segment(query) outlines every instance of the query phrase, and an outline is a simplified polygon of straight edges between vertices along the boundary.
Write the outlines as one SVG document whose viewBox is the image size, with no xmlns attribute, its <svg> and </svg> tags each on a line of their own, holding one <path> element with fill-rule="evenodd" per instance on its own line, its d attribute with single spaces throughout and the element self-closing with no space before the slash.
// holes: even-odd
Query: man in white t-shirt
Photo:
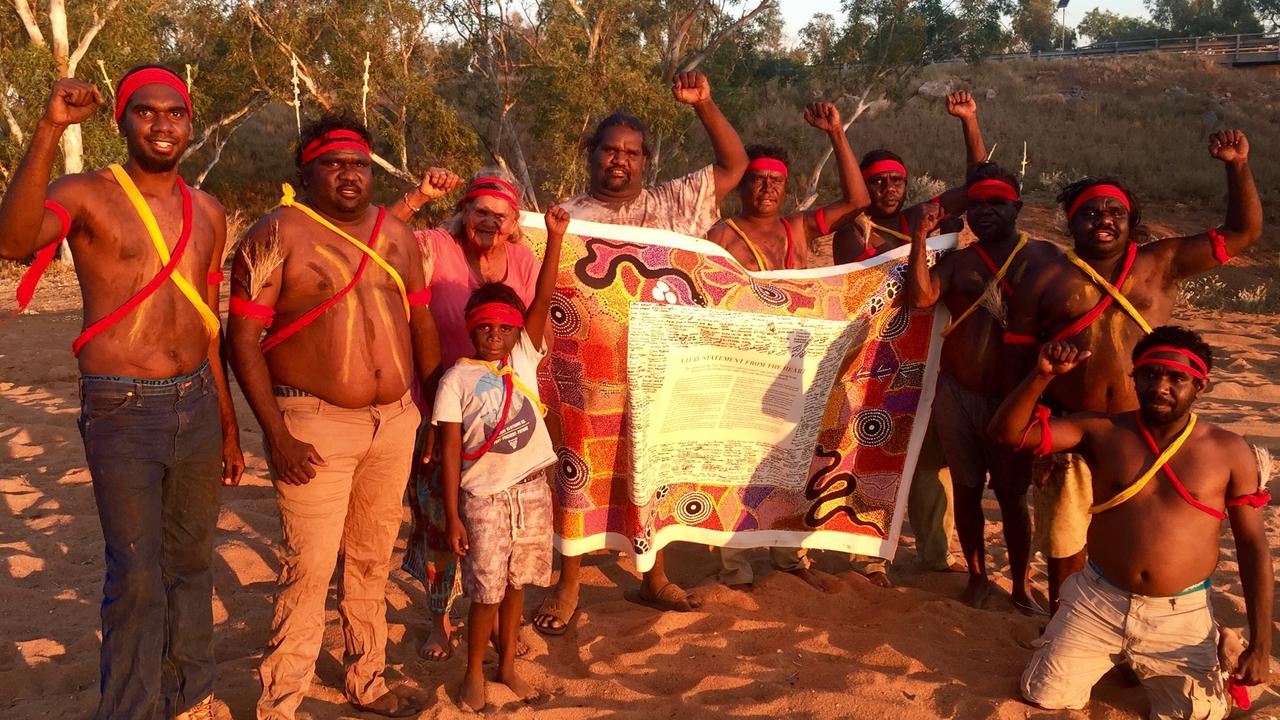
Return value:
<svg viewBox="0 0 1280 720">
<path fill-rule="evenodd" d="M 719 219 L 719 204 L 738 184 L 745 172 L 749 161 L 738 134 L 713 101 L 708 80 L 701 72 L 680 73 L 672 83 L 675 100 L 693 107 L 713 146 L 715 163 L 694 172 L 647 189 L 643 184 L 652 154 L 644 122 L 621 111 L 602 119 L 587 141 L 587 163 L 590 180 L 589 191 L 560 203 L 573 219 L 669 230 L 701 238 Z M 563 556 L 561 576 L 553 593 L 546 598 L 533 617 L 534 628 L 547 635 L 562 635 L 577 610 L 581 556 Z M 662 551 L 657 552 L 654 568 L 645 574 L 638 596 L 641 603 L 663 610 L 687 611 L 701 604 L 666 577 Z"/>
</svg>

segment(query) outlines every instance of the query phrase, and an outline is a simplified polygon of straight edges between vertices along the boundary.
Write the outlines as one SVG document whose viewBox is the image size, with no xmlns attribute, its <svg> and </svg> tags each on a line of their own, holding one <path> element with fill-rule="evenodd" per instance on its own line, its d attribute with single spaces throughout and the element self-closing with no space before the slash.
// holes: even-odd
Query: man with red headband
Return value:
<svg viewBox="0 0 1280 720">
<path fill-rule="evenodd" d="M 651 152 L 646 125 L 633 116 L 619 112 L 602 119 L 586 143 L 590 191 L 560 203 L 573 219 L 664 229 L 701 238 L 719 217 L 719 204 L 742 178 L 749 162 L 739 136 L 712 99 L 710 84 L 702 73 L 685 72 L 675 76 L 672 93 L 678 102 L 692 106 L 710 139 L 716 162 L 693 173 L 647 189 L 643 185 Z M 565 633 L 578 605 L 580 556 L 562 557 L 561 574 L 554 592 L 545 599 L 532 619 L 536 629 L 545 634 L 560 635 Z M 664 610 L 687 611 L 701 604 L 666 577 L 663 552 L 658 552 L 653 569 L 645 573 L 638 597 L 644 604 Z"/>
<path fill-rule="evenodd" d="M 743 212 L 714 226 L 707 234 L 708 239 L 729 250 L 744 268 L 754 271 L 807 268 L 810 243 L 850 222 L 866 209 L 870 201 L 843 128 L 838 108 L 832 103 L 812 103 L 805 109 L 804 118 L 810 125 L 827 133 L 835 155 L 842 185 L 843 199 L 812 211 L 801 211 L 781 216 L 789 172 L 786 151 L 756 144 L 746 149 L 750 161 L 745 175 L 738 187 Z"/>
<path fill-rule="evenodd" d="M 867 153 L 859 165 L 872 203 L 861 220 L 837 232 L 833 240 L 833 257 L 836 264 L 862 261 L 910 242 L 912 231 L 922 204 L 907 208 L 903 207 L 907 192 L 908 172 L 901 157 L 888 150 L 876 149 Z M 966 147 L 966 169 L 986 161 L 987 154 L 977 119 L 977 103 L 968 91 L 959 91 L 946 97 L 946 111 L 961 122 Z M 927 202 L 940 204 L 949 216 L 956 216 L 965 209 L 965 188 L 954 188 Z"/>
<path fill-rule="evenodd" d="M 18 288 L 20 308 L 29 303 L 37 281 L 64 236 L 70 244 L 84 301 L 84 329 L 73 345 L 81 374 L 81 431 L 106 549 L 106 577 L 103 589 L 100 700 L 96 718 L 210 717 L 216 666 L 212 640 L 212 553 L 220 484 L 236 485 L 243 469 L 237 425 L 219 351 L 218 289 L 226 228 L 224 210 L 214 198 L 182 183 L 177 164 L 193 135 L 193 119 L 186 84 L 171 71 L 155 65 L 128 70 L 116 90 L 115 118 L 129 155 L 125 165 L 63 177 L 47 186 L 61 133 L 70 125 L 84 122 L 104 101 L 95 86 L 75 79 L 58 80 L 24 158 L 0 204 L 0 257 L 19 260 L 36 253 L 36 260 Z"/>
<path fill-rule="evenodd" d="M 305 202 L 286 185 L 282 204 L 252 227 L 233 264 L 229 336 L 235 374 L 263 431 L 283 526 L 282 564 L 269 646 L 260 668 L 263 691 L 257 706 L 257 718 L 292 718 L 307 691 L 323 641 L 325 601 L 339 553 L 343 559 L 338 595 L 343 628 L 346 697 L 358 709 L 391 717 L 409 717 L 421 712 L 417 703 L 388 689 L 384 676 L 387 636 L 385 591 L 420 414 L 409 392 L 414 377 L 426 379 L 438 365 L 439 351 L 419 247 L 408 227 L 370 202 L 372 183 L 369 131 L 349 116 L 330 114 L 304 127 L 295 156 Z"/>
<path fill-rule="evenodd" d="M 1171 316 L 1180 283 L 1191 276 L 1213 270 L 1251 246 L 1261 236 L 1262 208 L 1248 161 L 1249 143 L 1241 131 L 1225 131 L 1212 136 L 1208 153 L 1225 165 L 1229 203 L 1224 224 L 1195 235 L 1137 244 L 1145 234 L 1139 205 L 1119 180 L 1086 178 L 1065 188 L 1059 197 L 1074 243 L 1074 248 L 1043 271 L 1013 303 L 1006 343 L 1024 366 L 1031 364 L 1037 344 L 1050 341 L 1069 341 L 1091 354 L 1089 360 L 1051 386 L 1044 401 L 1052 412 L 1125 412 L 1138 406 L 1129 374 L 1129 354 L 1138 339 Z M 1037 544 L 1048 556 L 1050 603 L 1055 603 L 1061 582 L 1084 566 L 1090 495 L 1089 469 L 1078 454 L 1057 454 L 1038 459 L 1034 477 Z"/>
<path fill-rule="evenodd" d="M 983 495 L 988 479 L 999 503 L 1009 558 L 1013 603 L 1026 614 L 1039 611 L 1027 589 L 1030 531 L 1026 494 L 1030 478 L 1030 458 L 997 445 L 986 436 L 986 426 L 1006 386 L 1000 360 L 1008 306 L 1024 278 L 1031 278 L 1059 255 L 1052 243 L 1031 239 L 1016 226 L 1022 204 L 1017 179 L 994 164 L 983 163 L 970 170 L 966 193 L 966 219 L 978 241 L 941 258 L 931 269 L 927 263 L 925 238 L 942 209 L 936 205 L 925 206 L 924 222 L 914 231 L 908 269 L 907 299 L 916 307 L 930 307 L 942 300 L 950 311 L 951 321 L 943 331 L 941 366 L 931 419 L 952 477 L 957 532 L 970 578 L 961 600 L 975 607 L 984 607 L 992 590 L 985 568 Z"/>
<path fill-rule="evenodd" d="M 1222 520 L 1230 519 L 1252 642 L 1229 671 L 1229 693 L 1247 708 L 1246 686 L 1266 683 L 1269 675 L 1274 577 L 1261 509 L 1269 501 L 1253 452 L 1243 437 L 1198 419 L 1191 407 L 1207 387 L 1213 352 L 1195 333 L 1165 325 L 1140 338 L 1131 353 L 1137 410 L 1118 413 L 1086 412 L 1051 419 L 1036 403 L 1062 377 L 1096 357 L 1068 343 L 1053 341 L 1041 345 L 1034 369 L 1000 406 L 989 428 L 1000 441 L 1015 448 L 1036 448 L 1038 453 L 1074 450 L 1084 455 L 1091 467 L 1093 496 L 1102 500 L 1090 508 L 1088 567 L 1066 579 L 1059 606 L 1022 678 L 1022 693 L 1029 702 L 1047 709 L 1084 708 L 1094 684 L 1120 660 L 1127 660 L 1149 693 L 1152 718 L 1223 718 L 1229 713 L 1219 667 L 1218 632 L 1209 600 L 1210 577 L 1217 566 Z"/>
</svg>

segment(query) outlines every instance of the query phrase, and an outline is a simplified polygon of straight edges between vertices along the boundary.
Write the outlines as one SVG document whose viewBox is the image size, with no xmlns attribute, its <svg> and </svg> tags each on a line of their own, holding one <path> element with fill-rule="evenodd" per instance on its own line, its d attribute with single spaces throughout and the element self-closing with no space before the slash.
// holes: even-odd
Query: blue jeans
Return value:
<svg viewBox="0 0 1280 720">
<path fill-rule="evenodd" d="M 212 693 L 215 671 L 212 638 L 212 554 L 222 468 L 222 435 L 217 394 L 207 362 L 190 375 L 160 381 L 87 375 L 80 382 L 82 409 L 79 423 L 105 543 L 106 571 L 101 612 L 103 636 L 100 660 L 100 702 L 94 718 L 150 719 L 183 712 Z"/>
</svg>

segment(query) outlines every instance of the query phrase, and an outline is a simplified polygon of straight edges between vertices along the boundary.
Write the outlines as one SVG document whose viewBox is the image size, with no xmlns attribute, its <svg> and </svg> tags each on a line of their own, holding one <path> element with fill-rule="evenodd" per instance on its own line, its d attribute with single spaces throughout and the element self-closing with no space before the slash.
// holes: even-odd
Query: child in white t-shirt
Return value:
<svg viewBox="0 0 1280 720">
<path fill-rule="evenodd" d="M 499 665 L 496 679 L 528 702 L 537 699 L 540 693 L 517 676 L 514 666 L 525 584 L 550 585 L 552 565 L 552 502 L 545 469 L 556 461 L 537 391 L 536 370 L 547 349 L 544 335 L 558 272 L 560 249 L 570 216 L 557 205 L 546 212 L 547 244 L 533 300 L 526 311 L 514 290 L 498 282 L 477 288 L 466 305 L 466 322 L 476 354 L 458 361 L 442 377 L 436 395 L 432 422 L 439 426 L 447 533 L 454 552 L 461 557 L 463 588 L 472 600 L 468 619 L 468 664 L 461 690 L 462 703 L 478 712 L 485 706 L 484 654 L 496 614 L 499 631 Z"/>
</svg>

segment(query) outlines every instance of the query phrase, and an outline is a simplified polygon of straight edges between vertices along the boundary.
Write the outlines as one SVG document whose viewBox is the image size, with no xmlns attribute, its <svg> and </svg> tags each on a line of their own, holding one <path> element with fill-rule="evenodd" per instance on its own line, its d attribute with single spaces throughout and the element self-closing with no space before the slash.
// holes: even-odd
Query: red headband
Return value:
<svg viewBox="0 0 1280 720">
<path fill-rule="evenodd" d="M 874 176 L 885 173 L 895 172 L 900 174 L 905 178 L 907 175 L 907 171 L 904 165 L 900 162 L 890 159 L 885 159 L 873 163 L 861 172 L 865 181 L 868 180 Z"/>
<path fill-rule="evenodd" d="M 1204 360 L 1194 353 L 1183 348 L 1168 346 L 1156 346 L 1145 351 L 1134 363 L 1135 368 L 1145 365 L 1156 364 L 1164 365 L 1183 370 L 1197 379 L 1207 379 L 1208 369 Z M 1170 359 L 1150 357 L 1156 353 L 1169 353 L 1183 356 L 1191 360 L 1191 365 Z"/>
<path fill-rule="evenodd" d="M 1007 182 L 996 179 L 985 179 L 972 183 L 967 189 L 967 200 L 1005 200 L 1015 202 L 1021 198 L 1016 189 Z"/>
<path fill-rule="evenodd" d="M 131 74 L 122 80 L 118 89 L 114 117 L 117 122 L 121 119 L 129 100 L 136 91 L 145 85 L 156 84 L 165 85 L 174 89 L 182 96 L 189 116 L 193 116 L 189 91 L 185 83 L 177 75 L 170 71 L 162 68 L 147 68 Z"/>
<path fill-rule="evenodd" d="M 747 171 L 770 171 L 777 172 L 787 177 L 789 173 L 787 165 L 781 161 L 774 158 L 762 157 L 751 160 L 747 167 Z"/>
<path fill-rule="evenodd" d="M 312 141 L 304 148 L 301 154 L 301 162 L 305 164 L 328 152 L 338 150 L 354 150 L 368 156 L 371 150 L 369 145 L 360 134 L 352 130 L 338 129 L 326 133 Z"/>
<path fill-rule="evenodd" d="M 483 196 L 496 197 L 505 201 L 518 211 L 520 207 L 519 195 L 512 184 L 501 178 L 489 176 L 491 177 L 478 177 L 469 184 L 466 192 L 461 200 L 460 204 L 472 199 Z M 496 185 L 497 188 L 485 186 Z"/>
<path fill-rule="evenodd" d="M 1126 193 L 1117 186 L 1108 184 L 1099 184 L 1090 187 L 1079 195 L 1067 211 L 1067 216 L 1070 220 L 1084 203 L 1099 197 L 1109 197 L 1119 200 L 1127 211 L 1131 211 L 1131 203 Z"/>
<path fill-rule="evenodd" d="M 523 317 L 517 309 L 507 303 L 499 302 L 490 302 L 481 304 L 473 308 L 466 313 L 466 327 L 469 332 L 479 325 L 492 322 L 515 327 L 524 327 Z"/>
</svg>

